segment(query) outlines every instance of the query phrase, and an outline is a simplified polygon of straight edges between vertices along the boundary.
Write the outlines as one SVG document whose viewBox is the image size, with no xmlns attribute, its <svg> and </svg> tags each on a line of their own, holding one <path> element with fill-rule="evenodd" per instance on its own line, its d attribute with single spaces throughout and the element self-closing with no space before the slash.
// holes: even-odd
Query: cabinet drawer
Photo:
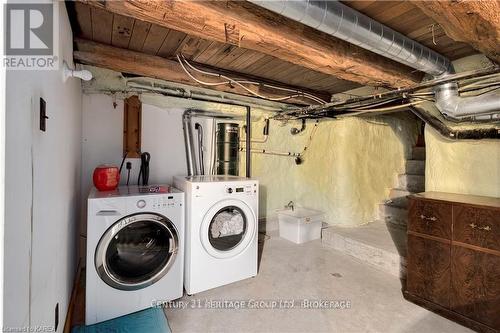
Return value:
<svg viewBox="0 0 500 333">
<path fill-rule="evenodd" d="M 452 208 L 451 204 L 416 199 L 410 198 L 409 215 L 409 230 L 420 233 L 451 240 Z"/>
<path fill-rule="evenodd" d="M 407 278 L 406 288 L 409 293 L 445 307 L 449 307 L 450 287 L 450 259 L 451 245 L 441 242 L 409 234 L 408 237 Z"/>
<path fill-rule="evenodd" d="M 454 217 L 453 228 L 453 240 L 460 242 L 494 250 L 500 251 L 500 210 L 472 207 L 474 206 L 463 206 L 453 205 L 453 212 Z"/>
</svg>

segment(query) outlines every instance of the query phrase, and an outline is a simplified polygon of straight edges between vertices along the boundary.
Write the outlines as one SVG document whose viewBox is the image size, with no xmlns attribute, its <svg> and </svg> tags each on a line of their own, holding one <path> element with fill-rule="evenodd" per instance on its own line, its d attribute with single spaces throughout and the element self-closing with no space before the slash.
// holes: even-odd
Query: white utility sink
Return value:
<svg viewBox="0 0 500 333">
<path fill-rule="evenodd" d="M 321 237 L 321 231 L 322 223 L 324 220 L 324 212 L 307 208 L 297 207 L 293 209 L 286 209 L 277 211 L 278 216 L 280 237 L 284 238 L 298 244 L 317 239 Z"/>
<path fill-rule="evenodd" d="M 288 209 L 278 210 L 277 212 L 278 216 L 283 215 L 294 218 L 299 219 L 321 215 L 324 215 L 324 212 L 312 209 L 300 207 L 297 207 L 292 210 L 293 209 Z"/>
</svg>

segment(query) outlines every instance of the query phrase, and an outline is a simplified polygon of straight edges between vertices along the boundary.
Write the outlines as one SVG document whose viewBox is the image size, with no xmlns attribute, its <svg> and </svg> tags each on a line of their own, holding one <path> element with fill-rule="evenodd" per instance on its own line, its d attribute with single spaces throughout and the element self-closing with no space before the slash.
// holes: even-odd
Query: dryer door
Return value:
<svg viewBox="0 0 500 333">
<path fill-rule="evenodd" d="M 114 223 L 102 236 L 98 244 L 95 255 L 95 267 L 102 280 L 112 287 L 122 290 L 136 290 L 144 288 L 154 283 L 163 277 L 169 270 L 175 260 L 179 244 L 179 238 L 177 229 L 171 221 L 162 215 L 151 213 L 140 213 L 127 216 Z"/>
<path fill-rule="evenodd" d="M 257 220 L 253 211 L 243 201 L 231 199 L 221 201 L 212 206 L 205 216 L 201 225 L 200 233 L 202 245 L 208 253 L 214 257 L 219 258 L 228 258 L 236 256 L 245 250 L 255 237 L 257 230 Z"/>
</svg>

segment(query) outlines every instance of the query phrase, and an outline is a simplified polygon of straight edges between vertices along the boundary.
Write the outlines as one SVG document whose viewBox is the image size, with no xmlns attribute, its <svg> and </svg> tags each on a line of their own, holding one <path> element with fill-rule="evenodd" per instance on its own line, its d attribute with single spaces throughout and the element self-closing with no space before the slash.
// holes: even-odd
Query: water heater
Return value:
<svg viewBox="0 0 500 333">
<path fill-rule="evenodd" d="M 217 123 L 216 140 L 216 171 L 218 175 L 230 175 L 239 176 L 239 144 L 240 132 L 239 125 L 236 123 Z"/>
</svg>

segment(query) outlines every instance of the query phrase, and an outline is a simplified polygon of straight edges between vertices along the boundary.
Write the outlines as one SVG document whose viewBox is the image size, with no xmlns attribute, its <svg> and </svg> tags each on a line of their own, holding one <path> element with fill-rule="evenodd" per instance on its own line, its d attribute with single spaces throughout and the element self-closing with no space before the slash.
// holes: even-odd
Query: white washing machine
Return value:
<svg viewBox="0 0 500 333">
<path fill-rule="evenodd" d="M 86 272 L 86 325 L 92 324 L 138 311 L 150 307 L 154 300 L 173 300 L 183 296 L 184 218 L 184 193 L 169 186 L 149 186 L 143 187 L 131 186 L 121 187 L 114 191 L 100 192 L 94 188 L 88 198 L 87 249 Z"/>
<path fill-rule="evenodd" d="M 257 275 L 258 248 L 257 244 L 258 234 L 258 181 L 245 178 L 230 176 L 194 176 L 190 177 L 176 177 L 173 185 L 185 192 L 186 196 L 186 236 L 184 286 L 187 293 L 191 295 L 206 290 L 255 276 Z"/>
</svg>

